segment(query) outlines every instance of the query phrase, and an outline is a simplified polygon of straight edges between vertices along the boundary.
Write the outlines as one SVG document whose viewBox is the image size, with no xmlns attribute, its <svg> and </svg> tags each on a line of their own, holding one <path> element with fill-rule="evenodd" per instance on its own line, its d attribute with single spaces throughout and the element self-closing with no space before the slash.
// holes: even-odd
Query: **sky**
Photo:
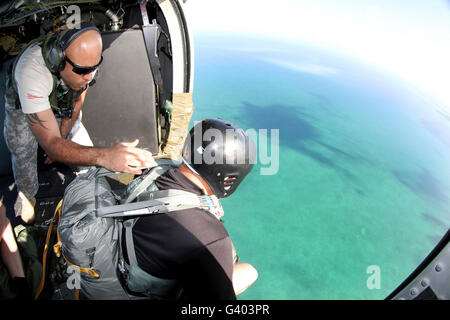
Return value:
<svg viewBox="0 0 450 320">
<path fill-rule="evenodd" d="M 450 115 L 450 0 L 275 0 L 188 0 L 184 5 L 184 11 L 195 42 L 195 33 L 205 31 L 213 32 L 218 31 L 276 38 L 313 46 L 355 57 L 394 74 L 425 90 L 438 101 L 439 108 Z"/>
</svg>

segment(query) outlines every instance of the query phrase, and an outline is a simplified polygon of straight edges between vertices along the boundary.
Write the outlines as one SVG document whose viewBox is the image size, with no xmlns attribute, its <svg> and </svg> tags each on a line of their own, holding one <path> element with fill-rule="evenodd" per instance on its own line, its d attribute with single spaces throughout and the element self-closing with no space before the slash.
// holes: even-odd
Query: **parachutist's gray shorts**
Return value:
<svg viewBox="0 0 450 320">
<path fill-rule="evenodd" d="M 29 200 L 36 195 L 39 187 L 37 169 L 37 151 L 38 143 L 28 124 L 26 115 L 20 109 L 15 109 L 15 100 L 13 96 L 12 90 L 8 90 L 5 96 L 5 109 L 4 132 L 4 136 L 6 144 L 11 154 L 11 160 L 14 177 L 18 192 L 22 192 Z M 81 122 L 81 111 L 78 118 L 75 122 L 67 138 L 81 145 L 92 146 L 92 142 L 86 130 Z M 61 120 L 57 118 L 58 124 Z"/>
</svg>

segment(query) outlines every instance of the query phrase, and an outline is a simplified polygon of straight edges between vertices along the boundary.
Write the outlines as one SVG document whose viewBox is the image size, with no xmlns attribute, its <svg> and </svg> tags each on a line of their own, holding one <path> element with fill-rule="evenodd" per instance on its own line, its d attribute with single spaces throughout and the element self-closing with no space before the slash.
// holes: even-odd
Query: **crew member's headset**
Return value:
<svg viewBox="0 0 450 320">
<path fill-rule="evenodd" d="M 57 75 L 65 68 L 66 55 L 65 51 L 68 46 L 78 37 L 85 32 L 91 30 L 95 30 L 100 33 L 99 29 L 95 25 L 90 22 L 82 22 L 74 27 L 63 30 L 57 31 L 56 33 L 50 34 L 46 37 L 42 45 L 42 53 L 46 64 L 48 68 L 53 74 Z"/>
</svg>

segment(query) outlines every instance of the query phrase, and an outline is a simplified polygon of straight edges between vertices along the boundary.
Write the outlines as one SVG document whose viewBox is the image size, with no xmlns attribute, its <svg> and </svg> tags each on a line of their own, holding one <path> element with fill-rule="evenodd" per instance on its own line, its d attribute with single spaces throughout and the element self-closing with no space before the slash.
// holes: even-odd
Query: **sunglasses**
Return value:
<svg viewBox="0 0 450 320">
<path fill-rule="evenodd" d="M 73 62 L 66 56 L 66 61 L 73 67 L 72 71 L 77 74 L 81 75 L 85 75 L 91 73 L 97 69 L 99 67 L 103 60 L 103 56 L 101 56 L 100 62 L 96 65 L 87 67 L 78 65 Z"/>
</svg>

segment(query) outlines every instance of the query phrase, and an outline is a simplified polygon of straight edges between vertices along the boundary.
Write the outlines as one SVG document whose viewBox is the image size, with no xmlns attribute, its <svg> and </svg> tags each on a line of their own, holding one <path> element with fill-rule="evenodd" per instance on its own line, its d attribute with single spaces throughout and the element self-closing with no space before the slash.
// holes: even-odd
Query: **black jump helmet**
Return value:
<svg viewBox="0 0 450 320">
<path fill-rule="evenodd" d="M 251 170 L 254 164 L 256 149 L 254 144 L 248 135 L 240 128 L 228 122 L 221 119 L 212 118 L 203 120 L 199 122 L 190 130 L 189 135 L 186 139 L 183 150 L 183 160 L 208 183 L 215 195 L 219 198 L 227 197 L 233 193 L 245 177 Z"/>
</svg>

